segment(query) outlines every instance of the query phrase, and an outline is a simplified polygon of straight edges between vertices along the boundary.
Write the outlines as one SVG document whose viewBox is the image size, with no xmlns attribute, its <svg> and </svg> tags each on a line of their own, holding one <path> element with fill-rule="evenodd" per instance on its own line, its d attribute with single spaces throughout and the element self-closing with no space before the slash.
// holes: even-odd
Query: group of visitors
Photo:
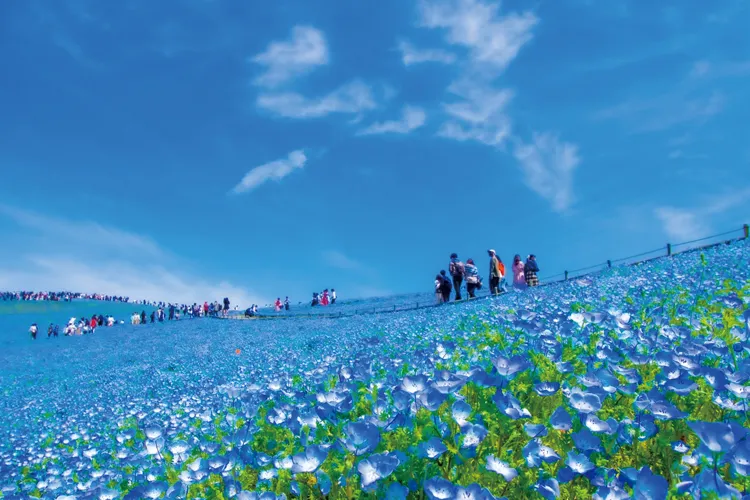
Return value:
<svg viewBox="0 0 750 500">
<path fill-rule="evenodd" d="M 280 298 L 277 298 L 274 304 L 274 308 L 275 312 L 279 312 L 283 309 L 287 311 L 291 310 L 290 309 L 290 303 L 288 295 L 283 302 L 283 304 Z"/>
<path fill-rule="evenodd" d="M 60 301 L 69 302 L 74 299 L 107 301 L 114 302 L 129 302 L 129 297 L 114 296 L 99 294 L 91 294 L 76 292 L 28 291 L 5 291 L 0 293 L 0 300 L 7 301 Z"/>
<path fill-rule="evenodd" d="M 326 306 L 335 304 L 337 297 L 336 290 L 332 288 L 330 294 L 329 293 L 328 289 L 326 289 L 320 293 L 313 293 L 312 301 L 310 306 L 319 306 L 317 305 Z"/>
<path fill-rule="evenodd" d="M 442 269 L 435 279 L 434 288 L 437 303 L 445 303 L 450 301 L 451 293 L 455 289 L 455 301 L 462 301 L 462 288 L 464 281 L 466 284 L 466 290 L 469 299 L 476 297 L 476 290 L 480 290 L 483 286 L 482 279 L 473 259 L 467 259 L 466 263 L 462 262 L 454 252 L 450 257 L 448 273 Z M 513 286 L 518 289 L 523 289 L 530 286 L 534 287 L 539 285 L 538 273 L 539 269 L 535 255 L 531 254 L 527 258 L 525 263 L 518 254 L 514 256 L 511 270 L 513 278 Z M 487 252 L 490 260 L 489 265 L 489 291 L 492 296 L 507 292 L 506 271 L 505 265 L 494 249 L 489 249 Z"/>
<path fill-rule="evenodd" d="M 105 316 L 101 315 L 94 315 L 90 318 L 71 318 L 63 330 L 64 336 L 82 335 L 92 333 L 99 327 L 104 326 L 111 327 L 119 323 L 112 315 Z M 47 338 L 59 337 L 60 328 L 58 324 L 50 323 L 47 330 Z M 34 323 L 29 327 L 29 332 L 32 340 L 36 340 L 39 332 L 38 324 Z M 125 323 L 121 320 L 119 324 Z"/>
</svg>

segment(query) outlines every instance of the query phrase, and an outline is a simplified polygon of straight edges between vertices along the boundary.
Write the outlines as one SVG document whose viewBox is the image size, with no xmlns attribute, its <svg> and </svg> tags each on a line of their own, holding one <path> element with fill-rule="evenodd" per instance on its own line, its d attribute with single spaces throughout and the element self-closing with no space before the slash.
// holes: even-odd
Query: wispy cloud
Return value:
<svg viewBox="0 0 750 500">
<path fill-rule="evenodd" d="M 447 41 L 452 44 L 462 46 L 470 50 L 470 59 L 477 65 L 481 65 L 484 70 L 503 70 L 518 54 L 522 46 L 532 39 L 532 30 L 539 20 L 532 12 L 500 14 L 500 3 L 487 3 L 477 0 L 420 0 L 419 5 L 422 25 L 428 28 L 438 28 L 447 30 Z"/>
<path fill-rule="evenodd" d="M 750 75 L 750 60 L 730 61 L 723 61 L 713 62 L 705 60 L 695 61 L 689 76 L 695 79 L 709 79 L 713 78 L 717 79 L 724 78 L 740 77 Z"/>
<path fill-rule="evenodd" d="M 550 202 L 554 210 L 558 212 L 564 212 L 571 206 L 574 201 L 572 190 L 573 173 L 580 162 L 576 145 L 561 141 L 554 135 L 549 133 L 535 134 L 530 144 L 518 143 L 515 148 L 514 155 L 518 161 L 524 174 L 524 180 L 528 187 Z"/>
<path fill-rule="evenodd" d="M 316 67 L 327 64 L 329 60 L 329 54 L 325 38 L 322 32 L 312 26 L 294 26 L 289 40 L 271 42 L 264 52 L 253 57 L 252 61 L 266 67 L 266 71 L 255 80 L 256 85 L 272 87 L 285 83 L 293 78 L 307 73 Z"/>
<path fill-rule="evenodd" d="M 750 203 L 750 188 L 727 192 L 711 198 L 701 206 L 689 208 L 685 207 L 663 206 L 654 209 L 654 214 L 661 223 L 664 231 L 668 238 L 675 242 L 685 242 L 707 236 L 712 231 L 711 218 L 724 213 L 734 208 L 743 206 Z"/>
<path fill-rule="evenodd" d="M 402 56 L 402 61 L 405 66 L 408 66 L 416 64 L 434 62 L 432 63 L 453 64 L 456 60 L 456 55 L 447 51 L 439 49 L 420 49 L 415 47 L 407 41 L 401 41 L 398 46 Z"/>
<path fill-rule="evenodd" d="M 323 251 L 322 255 L 324 262 L 331 267 L 343 270 L 361 270 L 365 268 L 361 263 L 336 250 Z"/>
<path fill-rule="evenodd" d="M 317 118 L 335 113 L 355 114 L 376 108 L 376 104 L 371 87 L 359 81 L 353 81 L 322 97 L 309 98 L 295 92 L 272 93 L 259 95 L 256 102 L 257 106 L 281 117 L 304 119 Z"/>
<path fill-rule="evenodd" d="M 665 233 L 672 241 L 683 242 L 699 238 L 708 234 L 709 230 L 707 225 L 701 221 L 697 214 L 689 210 L 672 207 L 658 207 L 654 210 L 654 214 L 661 223 Z"/>
<path fill-rule="evenodd" d="M 150 239 L 134 233 L 87 220 L 82 221 L 50 216 L 2 204 L 0 215 L 14 222 L 17 228 L 4 232 L 3 237 L 17 244 L 11 249 L 0 248 L 0 289 L 65 290 L 128 296 L 134 299 L 160 300 L 189 303 L 206 300 L 219 300 L 227 295 L 236 304 L 248 304 L 259 301 L 256 295 L 245 289 L 223 280 L 215 281 L 197 275 L 195 270 L 200 268 L 193 263 L 183 261 Z"/>
<path fill-rule="evenodd" d="M 508 138 L 511 131 L 511 121 L 506 113 L 505 109 L 513 96 L 513 92 L 507 89 L 496 89 L 487 85 L 482 86 L 468 80 L 454 82 L 448 90 L 463 100 L 442 105 L 450 119 L 445 121 L 438 132 L 439 136 L 461 141 L 473 140 L 492 146 L 499 146 Z"/>
<path fill-rule="evenodd" d="M 270 180 L 279 181 L 290 174 L 297 169 L 303 168 L 307 161 L 305 153 L 301 150 L 297 150 L 289 153 L 287 158 L 277 160 L 261 165 L 250 170 L 236 186 L 232 189 L 232 193 L 238 194 L 247 192 Z"/>
<path fill-rule="evenodd" d="M 689 124 L 699 124 L 703 123 L 723 110 L 726 100 L 722 93 L 715 91 L 709 94 L 698 96 L 694 96 L 682 91 L 676 91 L 648 99 L 633 99 L 600 111 L 594 115 L 595 119 L 604 120 L 616 119 L 625 121 L 637 132 L 652 132 L 666 130 L 676 125 Z"/>
<path fill-rule="evenodd" d="M 400 120 L 395 120 L 375 123 L 360 131 L 357 135 L 372 135 L 389 133 L 402 134 L 406 134 L 424 125 L 426 118 L 426 113 L 421 108 L 410 106 L 405 106 L 402 111 L 402 116 Z"/>
<path fill-rule="evenodd" d="M 100 247 L 109 247 L 109 251 L 122 252 L 136 252 L 152 257 L 163 256 L 164 251 L 150 238 L 126 231 L 106 226 L 90 221 L 72 221 L 58 217 L 48 216 L 6 205 L 0 203 L 0 216 L 5 216 L 22 228 L 40 233 L 58 241 L 55 246 L 59 246 L 68 241 L 74 241 L 76 245 L 80 245 L 84 242 L 93 241 Z"/>
</svg>

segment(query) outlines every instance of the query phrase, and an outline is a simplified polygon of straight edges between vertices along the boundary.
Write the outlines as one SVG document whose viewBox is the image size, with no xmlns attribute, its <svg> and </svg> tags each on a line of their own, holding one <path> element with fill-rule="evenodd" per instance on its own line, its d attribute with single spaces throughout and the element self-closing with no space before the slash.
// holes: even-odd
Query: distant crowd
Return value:
<svg viewBox="0 0 750 500">
<path fill-rule="evenodd" d="M 59 301 L 68 302 L 74 299 L 93 300 L 97 300 L 113 302 L 129 302 L 129 297 L 114 296 L 98 294 L 90 294 L 74 292 L 50 292 L 16 291 L 12 292 L 11 291 L 0 292 L 0 300 L 7 301 Z"/>
<path fill-rule="evenodd" d="M 462 289 L 464 282 L 468 298 L 475 298 L 476 292 L 484 286 L 478 269 L 473 259 L 467 259 L 466 263 L 462 262 L 454 252 L 450 257 L 448 273 L 442 269 L 435 279 L 434 288 L 437 303 L 444 303 L 450 301 L 452 291 L 455 290 L 455 301 L 462 300 Z M 539 270 L 535 255 L 528 255 L 525 264 L 519 255 L 515 255 L 511 269 L 513 280 L 513 286 L 518 289 L 539 286 L 538 276 Z M 493 248 L 487 251 L 489 258 L 489 294 L 496 295 L 507 292 L 506 267 Z"/>
<path fill-rule="evenodd" d="M 228 317 L 231 307 L 229 298 L 225 298 L 221 301 L 205 302 L 201 305 L 195 302 L 191 305 L 144 301 L 132 301 L 127 297 L 119 297 L 97 294 L 90 294 L 66 292 L 0 292 L 0 298 L 5 301 L 62 301 L 69 302 L 75 299 L 90 300 L 97 300 L 135 304 L 142 304 L 157 307 L 148 315 L 145 310 L 133 312 L 130 318 L 130 323 L 134 325 L 143 325 L 153 323 L 176 320 L 183 318 L 216 317 Z M 60 329 L 60 324 L 50 323 L 47 329 L 47 338 L 59 337 L 61 330 L 64 336 L 84 335 L 93 333 L 99 328 L 104 326 L 109 327 L 125 323 L 125 320 L 117 320 L 111 315 L 94 314 L 90 317 L 70 318 L 64 328 Z M 33 323 L 28 331 L 32 339 L 36 340 L 41 333 L 38 323 Z"/>
</svg>

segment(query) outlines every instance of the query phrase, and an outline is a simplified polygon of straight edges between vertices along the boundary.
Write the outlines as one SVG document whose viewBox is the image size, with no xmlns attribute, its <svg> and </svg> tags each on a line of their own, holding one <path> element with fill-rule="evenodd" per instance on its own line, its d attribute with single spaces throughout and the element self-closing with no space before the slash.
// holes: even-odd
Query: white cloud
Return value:
<svg viewBox="0 0 750 500">
<path fill-rule="evenodd" d="M 443 106 L 446 114 L 453 117 L 442 125 L 438 132 L 439 136 L 461 141 L 473 140 L 492 146 L 499 146 L 508 138 L 511 131 L 511 121 L 504 110 L 514 95 L 511 90 L 505 89 L 498 89 L 466 80 L 452 83 L 448 90 L 463 99 Z"/>
<path fill-rule="evenodd" d="M 332 250 L 324 251 L 322 255 L 324 261 L 330 266 L 338 269 L 347 270 L 360 270 L 364 268 L 359 262 L 349 257 L 340 251 Z"/>
<path fill-rule="evenodd" d="M 257 106 L 270 112 L 283 117 L 305 119 L 322 117 L 334 113 L 356 114 L 368 110 L 374 109 L 376 106 L 371 87 L 359 81 L 353 81 L 324 96 L 316 98 L 308 98 L 296 92 L 272 93 L 259 95 L 257 99 Z"/>
<path fill-rule="evenodd" d="M 297 150 L 289 153 L 286 158 L 273 161 L 254 168 L 247 173 L 243 178 L 232 190 L 233 193 L 238 194 L 249 191 L 270 180 L 279 181 L 293 172 L 294 170 L 303 168 L 307 160 L 305 153 L 301 150 Z"/>
<path fill-rule="evenodd" d="M 550 202 L 554 210 L 558 212 L 564 212 L 570 207 L 574 200 L 572 192 L 572 182 L 573 174 L 580 161 L 576 145 L 560 141 L 557 137 L 549 133 L 534 133 L 532 143 L 528 144 L 518 143 L 513 154 L 519 162 L 524 175 L 524 180 L 528 187 Z"/>
<path fill-rule="evenodd" d="M 602 110 L 595 114 L 595 119 L 616 119 L 625 121 L 637 132 L 652 132 L 666 130 L 678 125 L 689 124 L 701 124 L 722 111 L 726 100 L 723 94 L 717 91 L 698 97 L 689 96 L 685 91 L 675 91 L 655 98 L 642 100 L 638 99 L 627 101 L 615 106 Z"/>
<path fill-rule="evenodd" d="M 740 77 L 750 74 L 750 60 L 730 61 L 719 61 L 713 62 L 702 60 L 694 63 L 689 76 L 694 79 L 708 79 L 712 78 L 717 79 L 723 78 Z"/>
<path fill-rule="evenodd" d="M 6 232 L 16 244 L 10 249 L 0 248 L 0 289 L 66 290 L 80 292 L 128 296 L 132 299 L 142 299 L 189 303 L 207 300 L 219 300 L 226 296 L 236 305 L 260 302 L 252 292 L 226 281 L 213 281 L 197 275 L 192 269 L 199 268 L 193 263 L 182 261 L 150 239 L 124 230 L 110 227 L 91 221 L 79 221 L 52 217 L 8 206 L 0 206 L 0 216 L 4 216 L 16 224 L 18 230 Z"/>
<path fill-rule="evenodd" d="M 706 235 L 709 231 L 708 227 L 702 222 L 696 213 L 686 210 L 673 207 L 659 207 L 653 212 L 662 224 L 665 234 L 673 241 L 682 242 L 696 239 Z"/>
<path fill-rule="evenodd" d="M 713 231 L 710 223 L 711 217 L 722 214 L 734 208 L 746 205 L 750 200 L 750 187 L 732 192 L 728 192 L 721 195 L 712 197 L 708 202 L 701 206 L 693 208 L 679 208 L 671 206 L 656 207 L 653 213 L 662 224 L 664 232 L 672 242 L 680 243 L 705 237 Z"/>
<path fill-rule="evenodd" d="M 297 76 L 305 74 L 318 66 L 327 64 L 329 60 L 328 48 L 323 33 L 315 28 L 308 26 L 295 26 L 292 31 L 291 39 L 281 42 L 272 42 L 264 52 L 255 56 L 252 60 L 257 63 L 266 67 L 266 71 L 254 81 L 257 85 L 271 87 L 282 84 Z"/>
<path fill-rule="evenodd" d="M 469 48 L 471 58 L 475 64 L 482 65 L 485 69 L 502 70 L 517 56 L 522 46 L 532 39 L 532 30 L 539 20 L 532 12 L 500 14 L 499 3 L 487 3 L 477 0 L 421 0 L 419 5 L 422 25 L 429 28 L 441 28 L 447 30 L 447 39 L 449 43 Z"/>
<path fill-rule="evenodd" d="M 401 52 L 403 64 L 406 66 L 422 63 L 432 62 L 446 64 L 453 64 L 456 60 L 456 56 L 452 53 L 444 50 L 436 49 L 419 49 L 405 41 L 401 41 L 398 47 Z"/>
<path fill-rule="evenodd" d="M 421 108 L 409 106 L 404 106 L 402 113 L 402 118 L 398 120 L 387 121 L 373 124 L 359 132 L 358 135 L 371 135 L 389 133 L 406 134 L 424 125 L 426 118 L 426 114 Z"/>
</svg>

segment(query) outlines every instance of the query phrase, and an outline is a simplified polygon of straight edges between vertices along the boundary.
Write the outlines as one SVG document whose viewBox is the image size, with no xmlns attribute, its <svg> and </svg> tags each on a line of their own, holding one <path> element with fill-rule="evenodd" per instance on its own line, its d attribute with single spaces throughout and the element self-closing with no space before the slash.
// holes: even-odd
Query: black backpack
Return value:
<svg viewBox="0 0 750 500">
<path fill-rule="evenodd" d="M 444 292 L 450 292 L 452 289 L 452 284 L 450 279 L 444 276 L 440 279 L 442 279 L 441 291 Z"/>
</svg>

